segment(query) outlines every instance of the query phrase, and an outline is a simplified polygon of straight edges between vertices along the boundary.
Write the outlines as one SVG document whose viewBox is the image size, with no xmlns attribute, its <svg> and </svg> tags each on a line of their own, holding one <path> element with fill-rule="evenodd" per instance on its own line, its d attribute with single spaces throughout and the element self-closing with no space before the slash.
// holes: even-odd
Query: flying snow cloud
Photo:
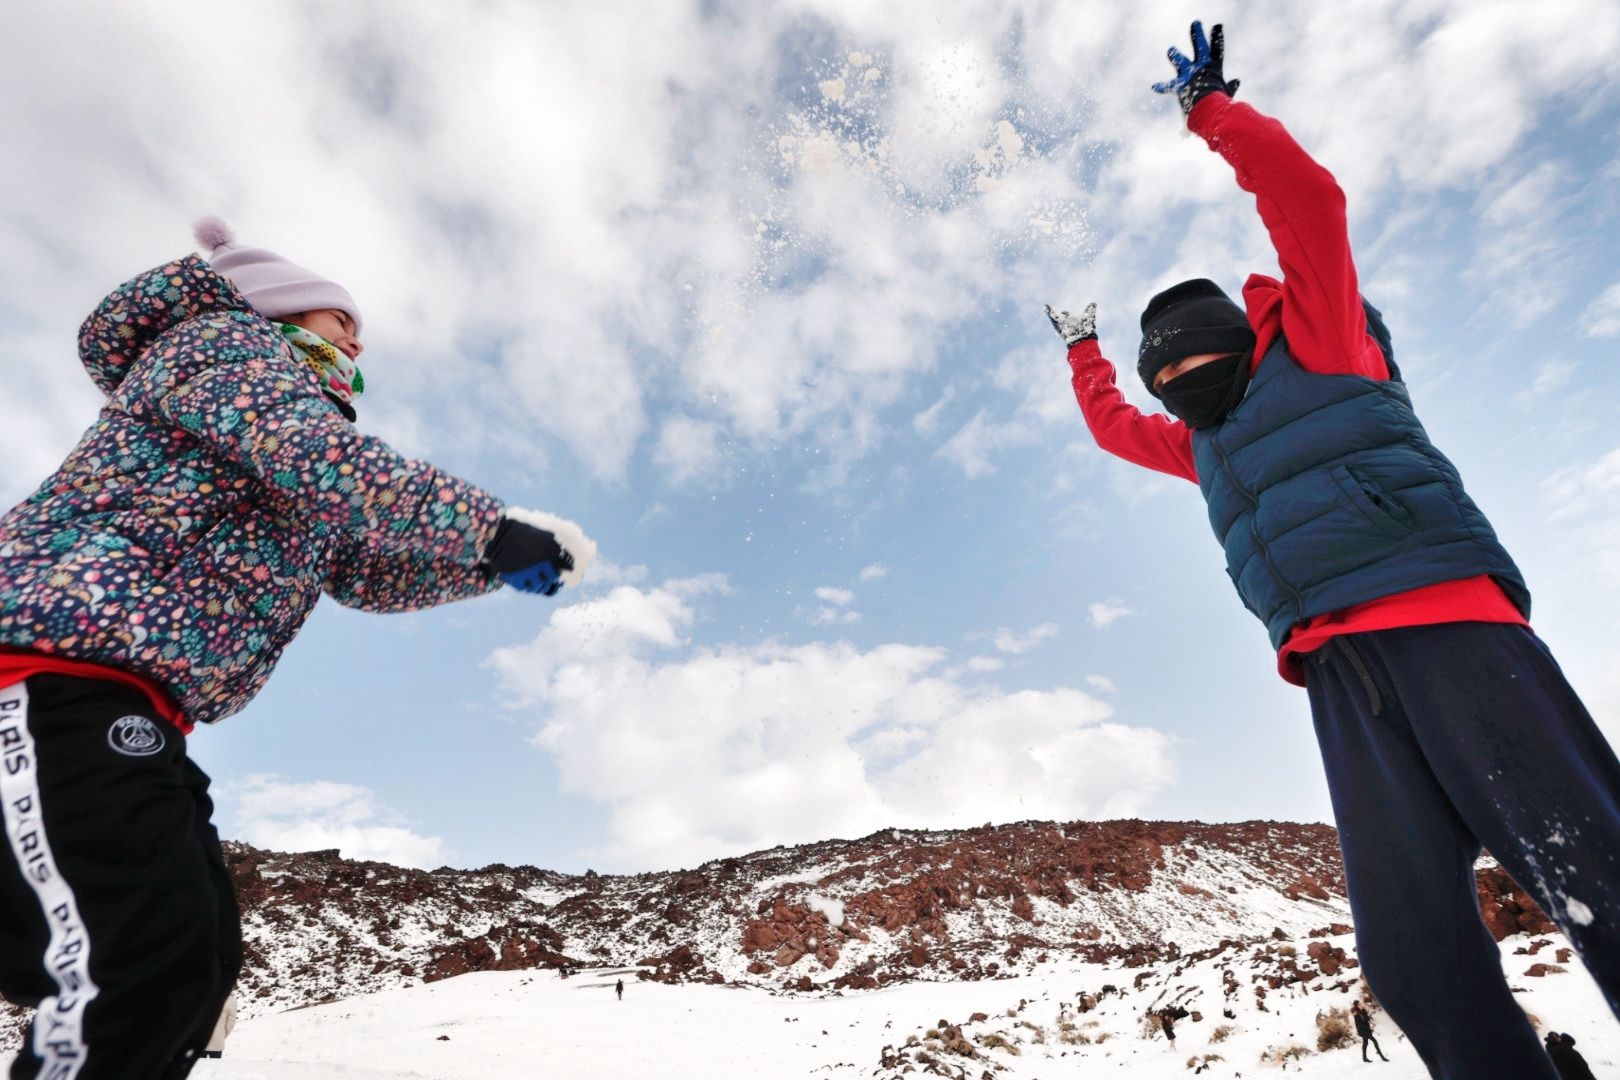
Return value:
<svg viewBox="0 0 1620 1080">
<path fill-rule="evenodd" d="M 412 832 L 370 789 L 356 785 L 326 781 L 291 781 L 275 775 L 255 774 L 225 794 L 228 801 L 234 796 L 234 835 L 245 842 L 273 851 L 292 852 L 338 849 L 345 858 L 386 862 L 394 865 L 430 869 L 445 864 L 447 854 L 441 838 Z"/>
<path fill-rule="evenodd" d="M 727 587 L 722 577 L 671 579 L 648 589 L 626 586 L 557 611 L 534 641 L 497 650 L 490 660 L 516 707 L 541 717 L 533 743 L 554 759 L 566 791 L 605 805 L 610 846 L 599 857 L 622 869 L 691 863 L 731 853 L 834 836 L 859 836 L 882 827 L 948 827 L 1025 818 L 1105 817 L 1134 814 L 1173 779 L 1169 739 L 1156 730 L 1118 723 L 1111 706 L 1074 687 L 1008 692 L 979 680 L 973 665 L 950 666 L 942 647 L 895 643 L 863 649 L 848 643 L 694 645 L 686 637 L 707 597 Z"/>
</svg>

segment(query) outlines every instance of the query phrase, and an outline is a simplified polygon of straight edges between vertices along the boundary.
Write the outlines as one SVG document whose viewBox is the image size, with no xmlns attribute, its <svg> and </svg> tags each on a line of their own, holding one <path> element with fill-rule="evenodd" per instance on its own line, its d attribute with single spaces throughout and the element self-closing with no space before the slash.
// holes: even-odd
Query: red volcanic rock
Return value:
<svg viewBox="0 0 1620 1080">
<path fill-rule="evenodd" d="M 1301 877 L 1293 882 L 1283 890 L 1285 895 L 1292 900 L 1297 900 L 1303 897 L 1318 900 L 1328 900 L 1331 894 L 1323 882 L 1311 877 Z"/>
<path fill-rule="evenodd" d="M 1476 883 L 1482 917 L 1493 936 L 1499 942 L 1516 933 L 1539 934 L 1555 933 L 1558 928 L 1520 886 L 1500 866 L 1489 866 L 1476 870 Z"/>
<path fill-rule="evenodd" d="M 1307 947 L 1307 955 L 1316 964 L 1322 975 L 1331 977 L 1340 973 L 1344 968 L 1358 966 L 1358 961 L 1348 958 L 1344 948 L 1332 946 L 1325 941 L 1314 941 Z"/>
<path fill-rule="evenodd" d="M 423 982 L 432 982 L 474 971 L 502 971 L 549 967 L 574 966 L 578 964 L 555 950 L 562 945 L 562 936 L 542 926 L 525 930 L 512 928 L 478 938 L 465 939 L 437 948 L 423 970 Z"/>
</svg>

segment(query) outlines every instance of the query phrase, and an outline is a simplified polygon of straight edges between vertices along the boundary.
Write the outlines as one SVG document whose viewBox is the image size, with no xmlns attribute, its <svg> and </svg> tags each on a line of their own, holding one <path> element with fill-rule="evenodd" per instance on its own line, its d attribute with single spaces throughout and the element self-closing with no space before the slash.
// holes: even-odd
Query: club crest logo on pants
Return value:
<svg viewBox="0 0 1620 1080">
<path fill-rule="evenodd" d="M 152 720 L 142 716 L 130 715 L 115 720 L 108 732 L 108 742 L 112 749 L 121 754 L 133 757 L 151 756 L 164 749 L 166 742 L 163 732 Z"/>
</svg>

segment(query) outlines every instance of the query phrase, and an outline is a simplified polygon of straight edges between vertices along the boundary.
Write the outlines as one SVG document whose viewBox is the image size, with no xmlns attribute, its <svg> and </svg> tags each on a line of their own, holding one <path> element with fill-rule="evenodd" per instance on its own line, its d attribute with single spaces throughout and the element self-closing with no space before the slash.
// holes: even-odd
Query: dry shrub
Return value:
<svg viewBox="0 0 1620 1080">
<path fill-rule="evenodd" d="M 1297 950 L 1295 946 L 1288 944 L 1278 947 L 1278 953 L 1284 957 L 1293 958 L 1297 956 Z"/>
<path fill-rule="evenodd" d="M 1151 1040 L 1164 1033 L 1161 1019 L 1156 1015 L 1150 1014 L 1143 1017 L 1140 1026 L 1139 1037 L 1144 1040 Z"/>
<path fill-rule="evenodd" d="M 1111 1033 L 1106 1031 L 1101 1031 L 1092 1037 L 1092 1043 L 1101 1044 L 1107 1042 L 1111 1037 Z"/>
<path fill-rule="evenodd" d="M 1352 1046 L 1355 1040 L 1353 1022 L 1347 1009 L 1334 1007 L 1318 1013 L 1316 1017 L 1317 1038 L 1316 1043 L 1318 1052 L 1326 1052 Z"/>
<path fill-rule="evenodd" d="M 991 1033 L 979 1037 L 978 1041 L 983 1047 L 1006 1050 L 1009 1054 L 1016 1056 L 1021 1054 L 1019 1047 L 998 1033 Z"/>
<path fill-rule="evenodd" d="M 1090 1044 L 1090 1038 L 1080 1031 L 1077 1025 L 1068 1019 L 1060 1017 L 1056 1025 L 1059 1042 L 1066 1045 Z"/>
<path fill-rule="evenodd" d="M 1291 1061 L 1299 1062 L 1313 1053 L 1303 1045 L 1295 1044 L 1285 1046 L 1278 1046 L 1268 1047 L 1261 1055 L 1261 1061 L 1284 1063 Z"/>
<path fill-rule="evenodd" d="M 1223 1042 L 1236 1032 L 1237 1028 L 1233 1025 L 1229 1024 L 1223 1024 L 1214 1029 L 1211 1033 L 1209 1039 L 1210 1043 L 1216 1043 Z"/>
</svg>

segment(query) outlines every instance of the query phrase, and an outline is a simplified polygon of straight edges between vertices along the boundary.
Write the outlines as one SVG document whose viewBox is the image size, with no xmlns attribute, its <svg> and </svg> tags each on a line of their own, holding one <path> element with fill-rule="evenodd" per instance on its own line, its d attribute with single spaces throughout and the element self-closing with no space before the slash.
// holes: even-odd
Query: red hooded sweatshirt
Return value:
<svg viewBox="0 0 1620 1080">
<path fill-rule="evenodd" d="M 1383 380 L 1391 376 L 1381 351 L 1368 332 L 1350 245 L 1344 195 L 1331 174 L 1306 154 L 1279 122 L 1219 92 L 1201 99 L 1189 118 L 1189 127 L 1233 167 L 1238 184 L 1256 197 L 1258 209 L 1278 256 L 1282 279 L 1252 274 L 1242 289 L 1248 320 L 1255 333 L 1254 368 L 1280 333 L 1286 338 L 1291 355 L 1305 370 L 1324 375 L 1348 374 Z M 1450 622 L 1471 621 L 1527 625 L 1524 617 L 1490 577 L 1483 575 L 1398 593 L 1304 621 L 1294 627 L 1278 654 L 1279 674 L 1292 683 L 1304 685 L 1301 658 L 1341 634 Z M 1100 448 L 1135 464 L 1198 482 L 1189 427 L 1163 414 L 1144 414 L 1127 402 L 1115 383 L 1115 367 L 1103 357 L 1094 338 L 1077 342 L 1069 351 L 1074 391 L 1088 426 Z"/>
</svg>

